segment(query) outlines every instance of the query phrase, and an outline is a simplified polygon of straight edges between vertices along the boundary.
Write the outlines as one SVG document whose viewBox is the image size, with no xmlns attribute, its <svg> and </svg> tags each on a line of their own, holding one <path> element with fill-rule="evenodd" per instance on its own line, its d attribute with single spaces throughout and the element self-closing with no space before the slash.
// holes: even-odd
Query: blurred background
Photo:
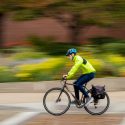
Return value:
<svg viewBox="0 0 125 125">
<path fill-rule="evenodd" d="M 0 82 L 10 82 L 31 81 L 54 80 L 61 79 L 62 75 L 67 73 L 70 69 L 73 63 L 67 59 L 65 55 L 68 49 L 73 47 L 78 49 L 78 54 L 87 59 L 91 62 L 97 71 L 96 77 L 125 77 L 125 0 L 1 0 L 0 3 Z M 73 79 L 79 76 L 80 72 L 79 71 Z"/>
</svg>

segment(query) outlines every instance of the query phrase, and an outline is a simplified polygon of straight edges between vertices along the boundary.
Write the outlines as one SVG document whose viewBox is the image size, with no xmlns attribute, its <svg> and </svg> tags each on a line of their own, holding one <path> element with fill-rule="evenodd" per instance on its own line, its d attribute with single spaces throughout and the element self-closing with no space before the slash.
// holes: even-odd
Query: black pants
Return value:
<svg viewBox="0 0 125 125">
<path fill-rule="evenodd" d="M 83 84 L 85 84 L 89 81 L 93 79 L 95 77 L 95 73 L 93 71 L 92 73 L 86 74 L 81 75 L 74 83 L 74 89 L 76 98 L 79 100 L 79 90 L 83 93 L 85 97 L 89 97 L 88 93 L 86 91 L 83 87 Z"/>
</svg>

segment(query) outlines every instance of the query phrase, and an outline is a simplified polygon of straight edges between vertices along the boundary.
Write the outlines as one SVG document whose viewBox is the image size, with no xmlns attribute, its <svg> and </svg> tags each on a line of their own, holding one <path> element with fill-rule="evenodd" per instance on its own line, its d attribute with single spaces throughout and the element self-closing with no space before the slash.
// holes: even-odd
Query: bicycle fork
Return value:
<svg viewBox="0 0 125 125">
<path fill-rule="evenodd" d="M 62 88 L 58 98 L 57 97 L 56 103 L 61 101 L 61 98 L 60 98 L 63 91 L 65 87 L 64 85 L 63 88 Z"/>
</svg>

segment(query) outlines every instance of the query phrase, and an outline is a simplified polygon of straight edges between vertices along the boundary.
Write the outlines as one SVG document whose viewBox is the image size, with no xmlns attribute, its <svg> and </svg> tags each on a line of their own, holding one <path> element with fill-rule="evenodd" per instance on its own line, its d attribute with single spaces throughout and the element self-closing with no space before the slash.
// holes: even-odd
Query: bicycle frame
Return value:
<svg viewBox="0 0 125 125">
<path fill-rule="evenodd" d="M 65 90 L 65 89 L 70 93 L 77 103 L 78 105 L 80 103 L 81 104 L 82 100 L 83 102 L 84 97 L 83 93 L 80 100 L 78 100 L 74 94 L 70 91 L 68 87 L 69 85 L 75 86 L 75 84 L 67 83 L 66 81 L 68 80 L 61 80 L 64 84 L 63 85 L 62 90 L 58 98 L 59 99 L 63 90 Z M 87 92 L 91 91 L 87 89 L 86 84 L 82 86 L 87 90 Z M 68 85 L 68 86 L 67 86 L 67 85 Z"/>
<path fill-rule="evenodd" d="M 76 102 L 75 104 L 77 108 L 81 108 L 85 107 L 84 108 L 89 114 L 96 115 L 100 115 L 107 111 L 108 107 L 109 109 L 110 99 L 107 93 L 104 94 L 106 94 L 105 97 L 105 102 L 104 104 L 106 105 L 100 105 L 100 103 L 97 107 L 98 102 L 95 99 L 92 103 L 94 104 L 90 105 L 90 107 L 85 105 L 86 100 L 85 99 L 84 95 L 82 93 L 82 97 L 81 95 L 80 100 L 76 100 L 78 99 L 76 98 L 74 92 L 72 92 L 72 91 L 68 86 L 70 85 L 75 86 L 75 84 L 67 83 L 67 81 L 66 80 L 62 80 L 62 85 L 61 89 L 60 87 L 53 88 L 48 90 L 45 94 L 43 100 L 43 104 L 47 112 L 53 115 L 57 115 L 56 116 L 64 114 L 70 107 L 71 102 L 70 104 L 71 99 L 70 98 L 70 93 L 71 95 L 75 100 Z M 50 101 L 48 97 L 50 97 L 47 95 L 51 95 L 52 92 L 55 92 L 59 94 L 55 94 L 54 98 L 52 98 L 52 102 L 56 103 L 57 102 L 62 102 L 55 105 L 51 105 L 56 107 L 54 109 L 53 107 L 51 111 Z M 65 109 L 64 110 L 60 108 L 59 107 L 59 105 L 61 106 L 63 102 L 63 98 L 64 100 L 66 96 L 66 102 L 68 99 L 68 103 L 64 103 L 65 107 Z M 91 93 L 91 89 L 87 89 L 86 84 L 83 85 L 83 86 L 92 97 Z M 56 111 L 58 112 L 55 112 L 56 108 L 57 109 L 59 108 L 60 109 Z M 64 93 L 64 97 L 62 94 Z M 96 112 L 96 108 L 98 108 L 97 110 Z M 61 97 L 62 96 L 62 99 Z"/>
</svg>

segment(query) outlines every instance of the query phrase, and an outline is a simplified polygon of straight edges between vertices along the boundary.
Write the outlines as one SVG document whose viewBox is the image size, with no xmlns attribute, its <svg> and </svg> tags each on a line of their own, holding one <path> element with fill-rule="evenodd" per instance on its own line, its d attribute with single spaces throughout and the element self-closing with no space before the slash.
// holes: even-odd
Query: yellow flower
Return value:
<svg viewBox="0 0 125 125">
<path fill-rule="evenodd" d="M 91 59 L 93 58 L 87 60 L 92 64 L 94 68 L 98 71 L 102 70 L 104 68 L 105 64 L 102 60 L 98 59 Z"/>
<path fill-rule="evenodd" d="M 113 55 L 114 54 L 110 55 L 107 57 L 108 61 L 116 65 L 121 65 L 125 64 L 125 58 L 117 54 Z"/>
<path fill-rule="evenodd" d="M 125 77 L 125 67 L 121 67 L 119 70 L 119 75 L 123 77 Z"/>
<path fill-rule="evenodd" d="M 8 67 L 4 66 L 0 66 L 0 72 L 9 71 Z"/>
<path fill-rule="evenodd" d="M 17 67 L 18 71 L 17 76 L 20 77 L 27 77 L 35 72 L 40 71 L 46 71 L 51 72 L 51 69 L 53 69 L 64 61 L 63 60 L 62 58 L 50 58 L 50 59 L 44 62 L 43 62 L 36 64 L 28 64 L 22 65 Z"/>
<path fill-rule="evenodd" d="M 20 73 L 16 74 L 16 77 L 22 77 L 23 78 L 31 76 L 31 74 L 29 73 Z"/>
</svg>

